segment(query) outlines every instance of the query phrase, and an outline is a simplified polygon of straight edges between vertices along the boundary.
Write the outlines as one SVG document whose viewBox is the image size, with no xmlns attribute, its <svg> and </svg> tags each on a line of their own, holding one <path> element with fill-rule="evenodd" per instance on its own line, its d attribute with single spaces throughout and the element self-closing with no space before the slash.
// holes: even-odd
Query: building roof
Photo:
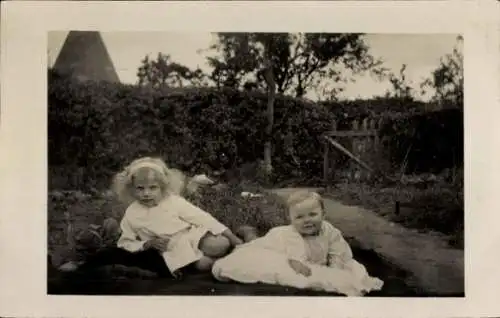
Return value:
<svg viewBox="0 0 500 318">
<path fill-rule="evenodd" d="M 69 75 L 79 80 L 86 81 L 86 80 L 95 81 L 120 82 L 112 61 L 100 33 L 96 31 L 70 31 L 66 39 L 53 67 L 55 71 L 61 74 Z"/>
</svg>

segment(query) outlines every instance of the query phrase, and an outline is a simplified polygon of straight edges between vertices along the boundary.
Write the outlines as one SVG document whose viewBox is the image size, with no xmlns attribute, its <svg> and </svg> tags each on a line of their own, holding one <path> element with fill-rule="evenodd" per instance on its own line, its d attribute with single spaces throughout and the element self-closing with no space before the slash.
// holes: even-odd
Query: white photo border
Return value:
<svg viewBox="0 0 500 318">
<path fill-rule="evenodd" d="M 499 220 L 500 205 L 496 199 L 496 186 L 500 185 L 500 172 L 497 167 L 500 131 L 498 93 L 499 58 L 498 5 L 495 1 L 419 1 L 273 2 L 212 2 L 76 1 L 21 1 L 2 3 L 1 20 L 1 85 L 0 142 L 2 175 L 0 234 L 0 315 L 5 316 L 46 317 L 170 317 L 329 317 L 333 315 L 355 317 L 454 317 L 494 315 L 500 313 L 496 300 L 500 281 L 498 272 L 500 233 L 495 227 Z M 210 32 L 229 31 L 408 33 L 443 33 L 464 34 L 465 96 L 465 195 L 466 219 L 465 224 L 466 298 L 456 298 L 237 297 L 145 296 L 50 296 L 46 294 L 47 198 L 47 37 L 48 31 L 64 31 L 69 30 Z"/>
</svg>

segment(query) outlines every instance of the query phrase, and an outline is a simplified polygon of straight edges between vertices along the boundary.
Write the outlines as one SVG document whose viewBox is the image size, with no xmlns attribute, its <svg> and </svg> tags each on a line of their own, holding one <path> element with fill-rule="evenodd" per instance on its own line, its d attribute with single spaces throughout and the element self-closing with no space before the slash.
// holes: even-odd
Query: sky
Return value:
<svg viewBox="0 0 500 318">
<path fill-rule="evenodd" d="M 136 73 L 142 59 L 147 55 L 154 57 L 160 52 L 171 56 L 173 60 L 192 68 L 199 67 L 205 71 L 209 70 L 204 53 L 199 51 L 206 49 L 215 39 L 214 35 L 210 33 L 137 32 L 102 32 L 101 34 L 119 77 L 122 82 L 132 84 L 137 81 Z M 384 66 L 397 74 L 403 64 L 407 64 L 406 73 L 407 78 L 417 90 L 419 84 L 438 66 L 441 58 L 445 55 L 451 53 L 456 43 L 457 34 L 366 34 L 365 41 L 370 48 L 370 54 L 383 60 Z M 383 96 L 391 86 L 388 81 L 381 82 L 368 74 L 355 77 L 355 83 L 347 83 L 344 90 L 339 97 L 347 99 L 370 98 L 377 96 Z M 48 39 L 48 65 L 52 66 L 58 55 L 68 32 L 50 32 Z M 430 95 L 419 97 L 424 100 L 428 99 Z M 314 100 L 314 96 L 309 96 Z"/>
</svg>

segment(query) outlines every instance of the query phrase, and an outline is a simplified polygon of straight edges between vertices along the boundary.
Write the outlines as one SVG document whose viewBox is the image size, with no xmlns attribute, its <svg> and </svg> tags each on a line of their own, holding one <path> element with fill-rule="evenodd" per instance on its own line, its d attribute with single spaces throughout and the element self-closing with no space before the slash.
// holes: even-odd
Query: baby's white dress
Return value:
<svg viewBox="0 0 500 318">
<path fill-rule="evenodd" d="M 208 233 L 219 235 L 228 228 L 222 224 L 208 213 L 195 206 L 177 194 L 171 194 L 156 206 L 149 208 L 136 202 L 132 203 L 127 209 L 121 223 L 121 229 L 122 233 L 117 246 L 131 252 L 137 252 L 143 250 L 143 246 L 146 241 L 156 237 L 169 238 L 168 250 L 162 254 L 169 271 L 173 272 L 200 259 L 203 255 L 198 246 L 201 239 Z"/>
<path fill-rule="evenodd" d="M 227 256 L 215 262 L 212 272 L 214 277 L 222 281 L 232 280 L 244 283 L 263 283 L 340 293 L 350 296 L 360 296 L 368 292 L 382 289 L 383 283 L 380 279 L 370 276 L 363 265 L 354 260 L 351 249 L 342 236 L 340 231 L 332 226 L 329 222 L 324 221 L 318 236 L 308 237 L 302 237 L 291 225 L 275 227 L 268 232 L 265 236 L 240 246 Z M 311 276 L 306 276 L 296 273 L 288 263 L 289 259 L 299 260 L 311 268 Z"/>
</svg>

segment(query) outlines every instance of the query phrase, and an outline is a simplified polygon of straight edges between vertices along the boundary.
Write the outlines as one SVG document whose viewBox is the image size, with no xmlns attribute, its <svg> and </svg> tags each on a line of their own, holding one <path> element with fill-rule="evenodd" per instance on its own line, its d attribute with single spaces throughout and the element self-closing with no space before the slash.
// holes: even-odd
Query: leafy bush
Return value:
<svg viewBox="0 0 500 318">
<path fill-rule="evenodd" d="M 406 160 L 406 173 L 439 173 L 445 169 L 452 169 L 463 164 L 464 159 L 463 154 L 464 132 L 463 111 L 459 109 L 446 109 L 446 110 L 396 118 L 389 121 L 382 127 L 381 134 L 386 137 L 387 142 L 386 146 L 392 163 L 400 165 Z"/>
<path fill-rule="evenodd" d="M 409 116 L 421 113 L 426 109 L 427 103 L 393 97 L 375 97 L 377 98 L 367 100 L 362 99 L 339 101 L 327 101 L 319 103 L 331 111 L 338 120 L 339 129 L 349 129 L 352 119 L 377 118 L 397 118 L 403 115 Z"/>
<path fill-rule="evenodd" d="M 50 72 L 48 97 L 49 167 L 63 166 L 70 170 L 81 170 L 82 178 L 79 188 L 99 188 L 106 187 L 111 176 L 125 163 L 139 156 L 150 155 L 161 156 L 172 166 L 190 172 L 226 171 L 259 160 L 263 154 L 264 129 L 266 122 L 265 112 L 267 99 L 266 94 L 228 89 L 196 88 L 152 90 L 148 88 L 118 84 L 100 83 L 78 83 Z M 275 174 L 286 179 L 290 172 L 298 169 L 307 175 L 313 175 L 321 172 L 322 158 L 319 136 L 329 129 L 333 116 L 324 107 L 301 100 L 281 96 L 276 99 L 275 110 L 275 123 L 273 137 Z M 295 155 L 299 160 L 300 166 L 293 162 L 285 149 L 294 148 Z"/>
</svg>

